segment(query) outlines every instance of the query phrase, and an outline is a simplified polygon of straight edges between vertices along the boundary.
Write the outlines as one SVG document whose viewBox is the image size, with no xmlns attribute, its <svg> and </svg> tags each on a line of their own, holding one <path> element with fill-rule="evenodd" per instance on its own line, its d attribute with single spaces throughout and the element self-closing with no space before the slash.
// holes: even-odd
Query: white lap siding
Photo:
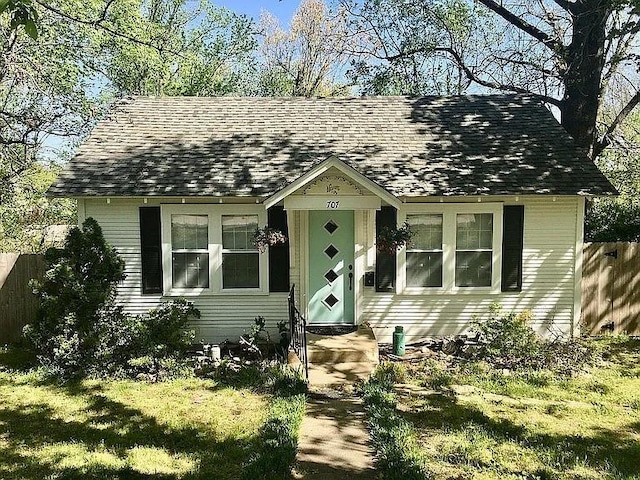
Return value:
<svg viewBox="0 0 640 480">
<path fill-rule="evenodd" d="M 502 304 L 505 310 L 531 310 L 534 317 L 534 328 L 542 334 L 571 334 L 576 317 L 574 311 L 579 304 L 574 273 L 580 262 L 576 255 L 584 201 L 577 197 L 540 198 L 522 197 L 517 204 L 525 205 L 523 264 L 523 284 L 521 292 L 479 293 L 443 293 L 423 294 L 379 293 L 372 287 L 363 287 L 363 272 L 374 270 L 375 260 L 374 233 L 374 211 L 362 211 L 357 215 L 356 236 L 358 262 L 362 262 L 359 279 L 358 322 L 370 322 L 380 341 L 390 342 L 394 326 L 403 325 L 409 341 L 427 336 L 450 335 L 465 332 L 476 317 L 486 315 L 493 301 Z M 118 301 L 132 314 L 142 313 L 171 298 L 141 293 L 141 267 L 138 207 L 157 205 L 160 201 L 150 200 L 146 205 L 139 199 L 110 199 L 79 200 L 80 221 L 89 215 L 101 224 L 106 239 L 115 247 L 125 260 L 127 278 L 119 287 Z M 201 310 L 202 318 L 193 323 L 198 339 L 216 343 L 227 339 L 234 340 L 249 329 L 255 317 L 260 315 L 266 318 L 273 334 L 277 334 L 276 323 L 287 318 L 287 293 L 271 293 L 267 295 L 206 295 L 188 298 Z M 291 249 L 291 279 L 298 287 L 299 307 L 304 310 L 303 296 L 305 280 L 304 261 L 305 231 L 300 212 L 290 211 L 289 218 Z M 495 198 L 490 201 L 513 203 L 513 198 Z"/>
<path fill-rule="evenodd" d="M 497 301 L 508 311 L 532 310 L 534 318 L 533 327 L 543 335 L 571 335 L 574 315 L 576 289 L 574 272 L 576 268 L 576 246 L 578 219 L 583 218 L 579 211 L 585 203 L 577 197 L 548 197 L 544 199 L 521 199 L 518 204 L 525 205 L 523 264 L 523 284 L 521 292 L 478 293 L 434 293 L 428 295 L 381 293 L 370 287 L 364 288 L 360 321 L 370 323 L 380 341 L 390 342 L 395 325 L 403 326 L 409 341 L 431 335 L 451 335 L 465 332 L 477 316 L 486 316 L 490 305 Z M 371 243 L 368 248 L 374 248 Z"/>
<path fill-rule="evenodd" d="M 128 313 L 135 314 L 143 313 L 165 301 L 173 299 L 159 294 L 142 294 L 141 283 L 140 229 L 138 207 L 158 205 L 157 201 L 149 201 L 147 205 L 140 200 L 111 199 L 109 203 L 104 198 L 79 200 L 79 220 L 88 217 L 94 217 L 102 228 L 105 238 L 119 253 L 125 261 L 127 278 L 118 287 L 118 302 L 122 304 Z M 262 316 L 267 320 L 271 334 L 277 336 L 277 322 L 287 320 L 287 293 L 271 293 L 267 295 L 207 295 L 188 297 L 201 312 L 201 318 L 193 322 L 197 341 L 220 342 L 226 339 L 236 341 L 240 335 L 248 331 L 255 317 Z"/>
</svg>

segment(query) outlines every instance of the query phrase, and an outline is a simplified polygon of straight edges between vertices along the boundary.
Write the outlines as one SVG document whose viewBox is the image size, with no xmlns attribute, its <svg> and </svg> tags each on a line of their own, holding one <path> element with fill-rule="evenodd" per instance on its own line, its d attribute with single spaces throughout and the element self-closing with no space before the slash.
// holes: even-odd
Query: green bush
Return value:
<svg viewBox="0 0 640 480">
<path fill-rule="evenodd" d="M 439 362 L 433 359 L 426 359 L 421 366 L 421 385 L 435 389 L 441 389 L 444 387 L 450 386 L 454 380 L 454 374 L 441 362 Z"/>
<path fill-rule="evenodd" d="M 124 262 L 105 240 L 100 227 L 94 219 L 89 218 L 82 224 L 82 229 L 76 228 L 71 230 L 62 249 L 49 249 L 44 257 L 48 267 L 42 282 L 33 282 L 34 290 L 40 300 L 40 308 L 35 322 L 25 327 L 24 334 L 35 350 L 41 364 L 64 376 L 84 375 L 88 367 L 94 364 L 100 338 L 97 332 L 101 319 L 122 315 L 114 306 L 117 284 L 124 279 Z"/>
<path fill-rule="evenodd" d="M 530 325 L 533 318 L 531 312 L 527 310 L 520 313 L 510 312 L 503 312 L 500 304 L 492 304 L 488 319 L 476 319 L 473 329 L 479 336 L 482 346 L 471 354 L 472 359 L 485 361 L 495 367 L 516 370 L 534 370 L 547 369 L 562 375 L 570 375 L 582 369 L 586 366 L 595 364 L 600 357 L 593 344 L 577 339 L 565 339 L 559 338 L 552 340 L 544 340 L 534 332 Z"/>
<path fill-rule="evenodd" d="M 24 335 L 37 355 L 39 364 L 62 378 L 111 375 L 134 376 L 145 374 L 155 379 L 182 369 L 184 356 L 194 337 L 185 327 L 191 317 L 198 317 L 199 313 L 192 304 L 180 299 L 167 303 L 143 315 L 129 317 L 115 301 L 117 284 L 124 279 L 124 262 L 104 238 L 100 227 L 94 219 L 88 217 L 81 229 L 75 228 L 70 232 L 62 249 L 51 249 L 46 253 L 47 270 L 42 282 L 34 282 L 34 290 L 40 298 L 40 308 L 36 321 L 25 327 Z"/>
<path fill-rule="evenodd" d="M 585 222 L 585 240 L 592 242 L 636 242 L 640 241 L 640 202 L 637 197 L 629 197 L 624 195 L 618 198 L 600 198 L 589 202 Z"/>
<path fill-rule="evenodd" d="M 101 339 L 96 357 L 97 374 L 101 372 L 114 376 L 133 377 L 142 376 L 150 380 L 157 380 L 181 375 L 187 372 L 187 353 L 194 340 L 194 332 L 187 327 L 191 318 L 198 318 L 200 314 L 193 304 L 182 299 L 176 299 L 151 310 L 145 314 L 136 316 L 115 315 L 110 318 L 111 322 L 102 322 L 99 334 Z"/>
<path fill-rule="evenodd" d="M 375 370 L 372 375 L 374 379 L 383 384 L 390 385 L 397 383 L 404 383 L 407 379 L 407 371 L 406 367 L 403 363 L 387 362 L 381 362 Z"/>
<path fill-rule="evenodd" d="M 475 319 L 472 329 L 479 334 L 483 346 L 478 353 L 481 358 L 498 367 L 511 368 L 526 368 L 536 366 L 541 352 L 542 340 L 528 324 L 532 319 L 531 312 L 525 311 L 520 313 L 510 312 L 503 312 L 500 304 L 491 304 L 488 319 Z"/>
</svg>

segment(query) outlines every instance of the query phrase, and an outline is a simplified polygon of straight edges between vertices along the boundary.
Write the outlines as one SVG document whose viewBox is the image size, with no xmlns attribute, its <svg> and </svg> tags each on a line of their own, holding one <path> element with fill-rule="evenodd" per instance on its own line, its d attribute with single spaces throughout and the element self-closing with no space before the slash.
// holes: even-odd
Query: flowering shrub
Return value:
<svg viewBox="0 0 640 480">
<path fill-rule="evenodd" d="M 386 227 L 382 228 L 376 239 L 376 246 L 378 251 L 393 255 L 397 252 L 396 251 L 404 246 L 409 245 L 412 237 L 412 233 L 409 223 L 405 222 L 402 226 L 395 228 Z"/>
<path fill-rule="evenodd" d="M 254 234 L 253 242 L 261 253 L 265 252 L 270 246 L 286 243 L 287 239 L 286 235 L 281 231 L 277 229 L 269 227 L 264 227 L 256 230 Z"/>
</svg>

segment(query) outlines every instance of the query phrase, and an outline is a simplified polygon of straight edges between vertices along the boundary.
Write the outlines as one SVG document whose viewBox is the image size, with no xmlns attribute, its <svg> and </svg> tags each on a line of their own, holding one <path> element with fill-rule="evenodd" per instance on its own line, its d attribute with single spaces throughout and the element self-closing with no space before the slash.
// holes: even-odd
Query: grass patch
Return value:
<svg viewBox="0 0 640 480">
<path fill-rule="evenodd" d="M 264 448 L 267 429 L 274 417 L 288 423 L 292 417 L 281 412 L 304 411 L 304 395 L 290 397 L 258 391 L 254 388 L 227 386 L 213 380 L 190 378 L 152 384 L 127 380 L 90 380 L 65 384 L 50 382 L 36 372 L 27 370 L 29 363 L 18 359 L 5 349 L 0 351 L 0 478 L 15 479 L 98 479 L 111 478 L 206 479 L 241 479 Z M 297 425 L 290 421 L 290 437 L 297 439 Z M 273 385 L 286 381 L 270 378 Z M 275 474 L 261 478 L 282 478 Z"/>
<path fill-rule="evenodd" d="M 270 370 L 269 374 L 270 382 L 275 393 L 275 398 L 270 407 L 267 421 L 262 426 L 259 433 L 260 442 L 256 453 L 243 472 L 243 478 L 247 480 L 260 479 L 285 479 L 290 478 L 291 471 L 296 457 L 300 427 L 305 413 L 305 398 L 306 386 L 299 374 L 285 367 L 277 367 Z"/>
<path fill-rule="evenodd" d="M 432 361 L 408 368 L 403 376 L 414 388 L 388 389 L 384 395 L 393 400 L 386 403 L 385 418 L 390 420 L 387 430 L 399 429 L 410 443 L 408 450 L 425 475 L 441 479 L 640 479 L 640 377 L 635 373 L 640 363 L 640 341 L 633 339 L 595 340 L 595 347 L 603 350 L 604 361 L 576 376 L 564 376 L 545 371 L 503 371 L 482 363 L 454 365 L 442 361 L 438 367 Z M 371 428 L 378 454 L 385 454 L 390 445 L 402 443 L 395 439 L 376 440 L 376 430 Z M 378 412 L 368 407 L 370 419 L 375 423 Z M 395 478 L 392 473 L 385 473 L 385 478 Z"/>
<path fill-rule="evenodd" d="M 430 477 L 426 466 L 426 455 L 421 451 L 417 438 L 416 432 L 412 425 L 396 412 L 396 396 L 393 391 L 392 382 L 388 381 L 396 372 L 390 371 L 383 365 L 370 380 L 361 387 L 361 391 L 368 416 L 368 425 L 373 445 L 377 453 L 377 466 L 385 479 L 396 480 L 421 480 Z"/>
</svg>

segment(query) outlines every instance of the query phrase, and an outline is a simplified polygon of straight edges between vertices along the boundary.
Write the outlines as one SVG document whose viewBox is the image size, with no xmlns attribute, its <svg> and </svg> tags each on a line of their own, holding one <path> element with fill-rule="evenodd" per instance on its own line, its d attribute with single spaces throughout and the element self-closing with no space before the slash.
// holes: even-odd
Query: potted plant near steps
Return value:
<svg viewBox="0 0 640 480">
<path fill-rule="evenodd" d="M 410 226 L 406 221 L 400 227 L 383 227 L 376 237 L 376 247 L 378 251 L 393 255 L 401 248 L 409 245 L 412 237 L 412 232 Z"/>
</svg>

